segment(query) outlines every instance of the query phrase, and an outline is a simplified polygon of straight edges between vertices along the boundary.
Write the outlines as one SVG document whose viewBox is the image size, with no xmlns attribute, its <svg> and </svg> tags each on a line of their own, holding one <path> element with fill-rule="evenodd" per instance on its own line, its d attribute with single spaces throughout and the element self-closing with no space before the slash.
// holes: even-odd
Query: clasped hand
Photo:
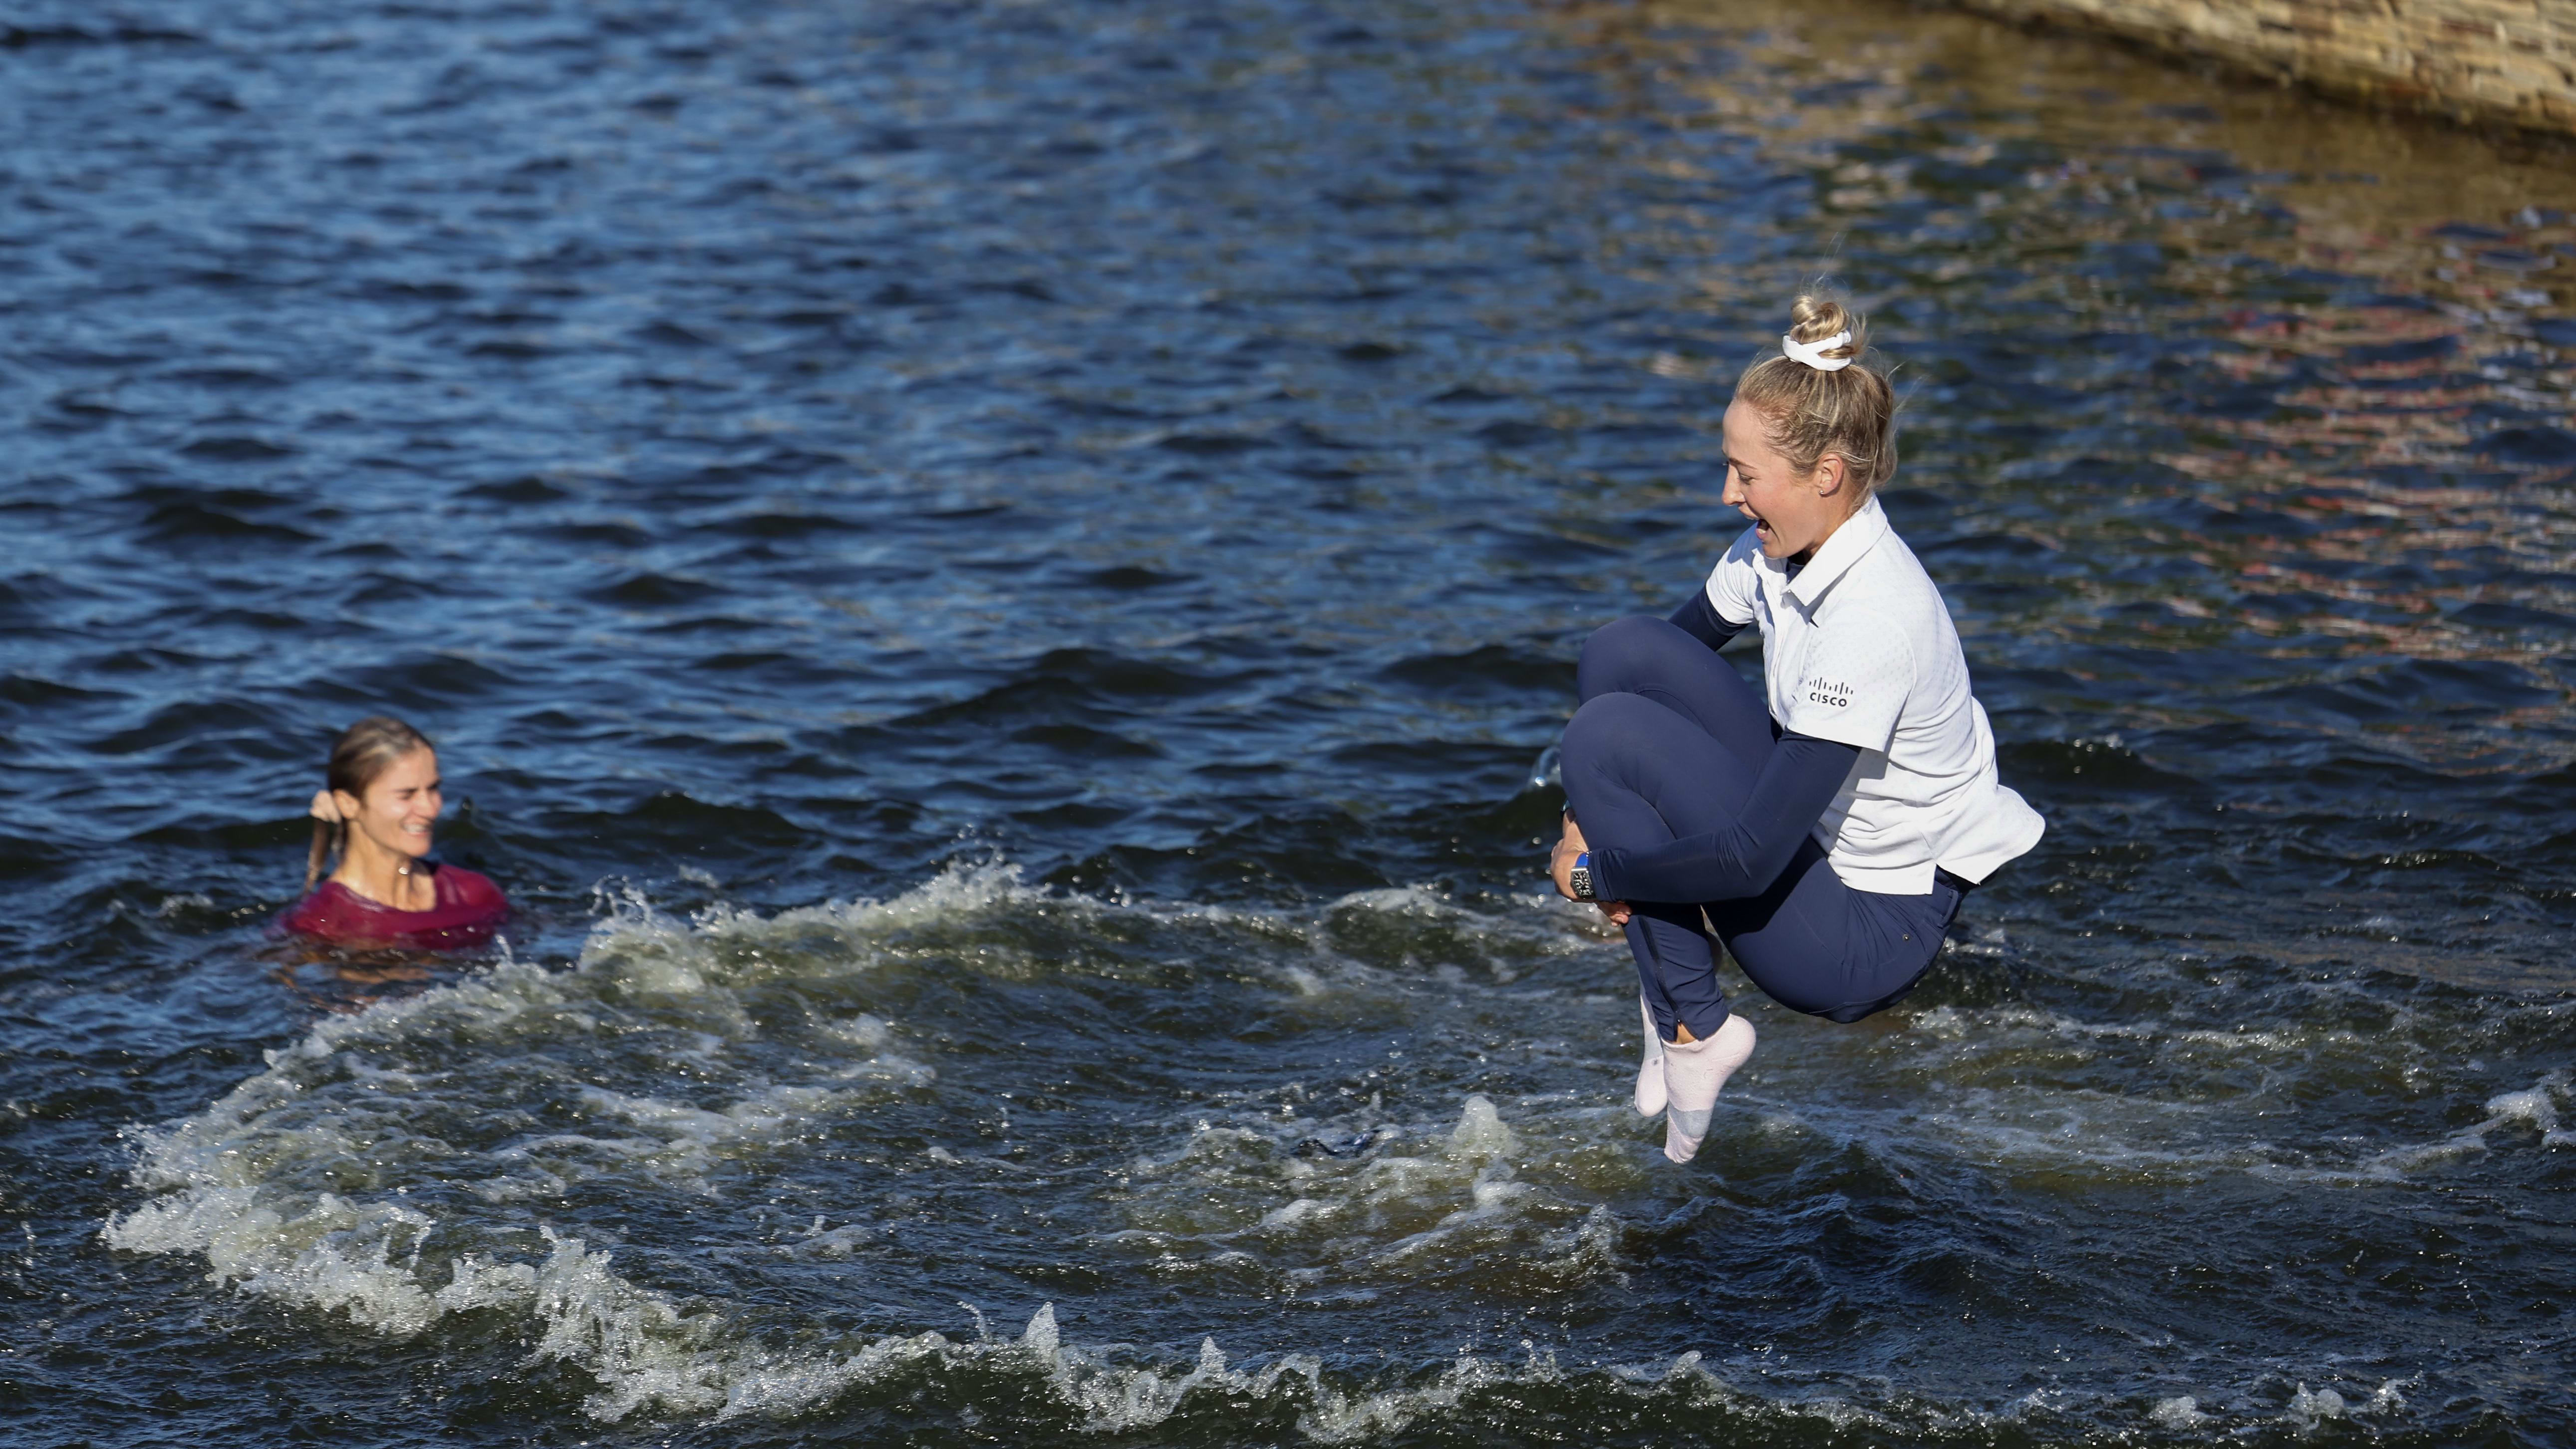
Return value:
<svg viewBox="0 0 2576 1449">
<path fill-rule="evenodd" d="M 1551 854 L 1551 872 L 1559 893 L 1567 899 L 1577 899 L 1571 888 L 1570 873 L 1578 857 L 1590 848 L 1569 811 L 1563 818 L 1563 835 Z M 1624 927 L 1631 917 L 1630 907 L 1623 901 L 1594 901 L 1597 907 L 1612 924 Z"/>
</svg>

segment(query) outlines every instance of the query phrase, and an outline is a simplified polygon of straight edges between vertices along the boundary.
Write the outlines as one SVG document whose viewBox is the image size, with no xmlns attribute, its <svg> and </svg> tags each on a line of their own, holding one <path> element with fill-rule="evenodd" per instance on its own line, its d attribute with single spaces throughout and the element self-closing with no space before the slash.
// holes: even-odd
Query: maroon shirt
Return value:
<svg viewBox="0 0 2576 1449">
<path fill-rule="evenodd" d="M 461 867 L 432 864 L 435 906 L 423 911 L 399 910 L 367 899 L 335 881 L 327 881 L 280 918 L 284 928 L 352 947 L 422 950 L 465 950 L 486 943 L 509 914 L 507 898 L 487 876 Z"/>
</svg>

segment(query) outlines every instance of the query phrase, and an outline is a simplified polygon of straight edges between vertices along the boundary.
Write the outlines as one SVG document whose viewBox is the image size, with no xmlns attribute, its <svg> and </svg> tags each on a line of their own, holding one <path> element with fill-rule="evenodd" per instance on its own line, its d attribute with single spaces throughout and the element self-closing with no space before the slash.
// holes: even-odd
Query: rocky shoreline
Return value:
<svg viewBox="0 0 2576 1449">
<path fill-rule="evenodd" d="M 2196 56 L 2345 97 L 2476 122 L 2497 123 L 2562 134 L 2576 134 L 2576 0 L 2177 0 L 1957 0 L 1969 10 L 2020 23 L 2056 25 L 2110 32 L 2167 52 Z"/>
</svg>

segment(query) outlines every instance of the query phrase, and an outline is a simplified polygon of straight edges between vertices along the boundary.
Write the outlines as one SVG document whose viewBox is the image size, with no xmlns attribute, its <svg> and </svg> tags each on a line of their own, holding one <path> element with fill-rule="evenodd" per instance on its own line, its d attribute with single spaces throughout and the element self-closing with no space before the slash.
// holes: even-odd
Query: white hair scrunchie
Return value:
<svg viewBox="0 0 2576 1449">
<path fill-rule="evenodd" d="M 1847 346 L 1851 340 L 1851 332 L 1847 329 L 1816 343 L 1801 343 L 1785 333 L 1781 339 L 1783 355 L 1814 369 L 1829 372 L 1838 371 L 1850 366 L 1854 359 L 1850 357 L 1829 358 L 1822 355 L 1827 350 Z"/>
</svg>

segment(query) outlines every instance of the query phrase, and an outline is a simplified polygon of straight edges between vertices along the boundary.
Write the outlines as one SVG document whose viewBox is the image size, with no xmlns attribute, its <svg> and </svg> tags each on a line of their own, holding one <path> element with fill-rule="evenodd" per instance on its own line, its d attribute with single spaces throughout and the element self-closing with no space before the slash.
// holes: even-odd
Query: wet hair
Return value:
<svg viewBox="0 0 2576 1449">
<path fill-rule="evenodd" d="M 326 785 L 332 791 L 344 791 L 363 800 L 367 788 L 393 764 L 417 750 L 435 749 L 430 740 L 411 726 L 395 718 L 379 715 L 361 719 L 344 730 L 335 742 L 326 764 Z M 345 848 L 347 822 L 332 823 L 316 819 L 314 826 L 304 890 L 309 893 L 314 887 L 331 855 Z"/>
<path fill-rule="evenodd" d="M 1849 329 L 1850 342 L 1821 352 L 1821 357 L 1854 359 L 1851 366 L 1829 372 L 1775 351 L 1746 369 L 1734 396 L 1765 416 L 1767 438 L 1802 475 L 1812 473 L 1823 456 L 1834 453 L 1843 459 L 1847 481 L 1859 489 L 1855 506 L 1894 474 L 1897 462 L 1894 428 L 1896 400 L 1887 376 L 1868 358 L 1865 320 L 1831 297 L 1806 294 L 1795 299 L 1789 336 L 1803 344 L 1819 343 Z"/>
</svg>

